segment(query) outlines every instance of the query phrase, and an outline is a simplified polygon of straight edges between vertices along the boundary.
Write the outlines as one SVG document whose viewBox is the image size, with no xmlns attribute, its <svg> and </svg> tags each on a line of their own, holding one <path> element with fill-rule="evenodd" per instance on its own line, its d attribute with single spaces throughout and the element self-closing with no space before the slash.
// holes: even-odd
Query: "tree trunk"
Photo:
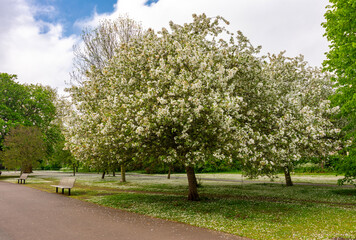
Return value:
<svg viewBox="0 0 356 240">
<path fill-rule="evenodd" d="M 321 169 L 324 170 L 325 164 L 326 161 L 324 157 L 321 157 Z"/>
<path fill-rule="evenodd" d="M 113 173 L 113 177 L 115 177 L 116 176 L 115 171 L 114 169 Z"/>
<path fill-rule="evenodd" d="M 73 176 L 75 176 L 76 172 L 76 167 L 74 163 L 73 165 Z"/>
<path fill-rule="evenodd" d="M 188 182 L 189 187 L 188 200 L 193 201 L 200 201 L 197 189 L 197 182 L 194 170 L 195 169 L 191 166 L 187 166 L 186 169 L 187 174 Z"/>
<path fill-rule="evenodd" d="M 23 172 L 24 173 L 32 173 L 33 172 L 32 169 L 32 165 L 25 165 L 23 170 L 21 169 Z"/>
<path fill-rule="evenodd" d="M 171 166 L 169 166 L 169 169 L 167 179 L 170 179 L 171 173 Z"/>
<path fill-rule="evenodd" d="M 286 186 L 293 186 L 292 179 L 291 181 L 290 171 L 288 166 L 284 167 L 285 181 L 286 179 Z"/>
<path fill-rule="evenodd" d="M 121 165 L 121 182 L 126 182 L 125 170 L 125 166 L 123 165 Z"/>
<path fill-rule="evenodd" d="M 102 179 L 104 179 L 106 173 L 105 169 L 102 174 Z"/>
</svg>

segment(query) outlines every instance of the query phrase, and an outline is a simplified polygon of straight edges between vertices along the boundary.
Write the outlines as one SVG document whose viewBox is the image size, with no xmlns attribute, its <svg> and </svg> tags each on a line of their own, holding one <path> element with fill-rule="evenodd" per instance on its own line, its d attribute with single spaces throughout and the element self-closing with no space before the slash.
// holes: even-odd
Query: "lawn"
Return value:
<svg viewBox="0 0 356 240">
<path fill-rule="evenodd" d="M 273 182 L 263 179 L 253 181 L 243 180 L 239 174 L 199 174 L 201 185 L 199 192 L 202 199 L 200 202 L 190 202 L 186 200 L 187 188 L 187 181 L 182 174 L 173 174 L 169 181 L 164 175 L 127 174 L 128 183 L 120 183 L 120 177 L 106 177 L 103 181 L 98 174 L 79 174 L 71 197 L 110 207 L 189 224 L 234 234 L 254 239 L 330 239 L 339 237 L 352 239 L 356 237 L 356 191 L 355 187 L 345 188 L 330 186 L 296 185 L 292 187 L 286 187 L 277 181 Z M 56 183 L 61 176 L 69 175 L 69 173 L 37 172 L 28 179 L 27 186 L 50 192 L 55 192 L 54 188 L 49 185 Z M 334 176 L 317 174 L 318 175 L 295 175 L 296 182 L 306 182 L 331 184 Z M 3 176 L 0 179 L 15 182 L 14 178 Z"/>
</svg>

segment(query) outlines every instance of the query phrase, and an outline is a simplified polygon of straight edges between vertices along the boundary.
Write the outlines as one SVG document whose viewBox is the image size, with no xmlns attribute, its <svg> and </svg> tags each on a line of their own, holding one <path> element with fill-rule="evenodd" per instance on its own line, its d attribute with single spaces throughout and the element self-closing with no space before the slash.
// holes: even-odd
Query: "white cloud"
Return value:
<svg viewBox="0 0 356 240">
<path fill-rule="evenodd" d="M 288 57 L 303 54 L 310 64 L 320 66 L 324 58 L 324 52 L 328 51 L 328 43 L 323 36 L 323 29 L 320 25 L 324 20 L 323 16 L 328 0 L 161 0 L 149 7 L 144 5 L 147 0 L 119 0 L 115 6 L 115 11 L 111 14 L 100 15 L 95 13 L 85 21 L 77 22 L 76 26 L 92 25 L 102 18 L 114 18 L 121 14 L 127 14 L 132 18 L 143 23 L 144 28 L 150 27 L 158 30 L 163 27 L 167 27 L 170 20 L 179 24 L 192 21 L 191 14 L 196 13 L 205 13 L 210 17 L 221 15 L 232 23 L 228 28 L 234 32 L 241 30 L 251 41 L 255 46 L 262 45 L 263 53 L 270 52 L 277 53 L 286 49 Z M 0 0 L 0 71 L 18 75 L 21 82 L 46 84 L 58 88 L 61 93 L 65 85 L 65 81 L 69 81 L 69 75 L 72 65 L 72 47 L 78 39 L 74 36 L 67 38 L 62 37 L 62 26 L 35 20 L 34 15 L 38 13 L 51 15 L 51 11 L 57 11 L 52 8 L 41 8 L 37 6 L 29 5 L 31 1 L 25 0 Z M 44 34 L 40 34 L 43 29 L 49 30 Z"/>
<path fill-rule="evenodd" d="M 176 23 L 181 24 L 192 21 L 192 13 L 205 13 L 209 16 L 213 17 L 219 15 L 230 21 L 229 30 L 235 32 L 240 29 L 246 37 L 247 36 L 255 46 L 262 45 L 264 53 L 270 52 L 275 53 L 286 50 L 288 56 L 296 56 L 300 54 L 305 55 L 305 59 L 312 65 L 320 66 L 324 58 L 324 52 L 328 51 L 328 41 L 322 36 L 324 31 L 320 24 L 324 21 L 323 15 L 325 11 L 325 7 L 329 2 L 326 0 L 161 0 L 149 7 L 144 5 L 147 0 L 118 0 L 114 13 L 110 15 L 97 15 L 89 21 L 91 25 L 103 17 L 107 17 L 114 18 L 120 14 L 127 14 L 132 18 L 141 22 L 146 27 L 150 27 L 158 30 L 163 27 L 167 27 L 170 20 Z"/>
<path fill-rule="evenodd" d="M 0 9 L 0 72 L 4 72 L 18 75 L 18 81 L 22 83 L 39 83 L 57 88 L 61 94 L 65 86 L 65 81 L 69 81 L 69 74 L 72 64 L 72 47 L 76 40 L 74 37 L 62 38 L 62 26 L 34 20 L 34 14 L 38 11 L 49 11 L 52 9 L 45 9 L 35 8 L 29 5 L 28 1 L 22 0 L 1 0 Z M 41 35 L 42 28 L 45 28 L 49 31 Z"/>
</svg>

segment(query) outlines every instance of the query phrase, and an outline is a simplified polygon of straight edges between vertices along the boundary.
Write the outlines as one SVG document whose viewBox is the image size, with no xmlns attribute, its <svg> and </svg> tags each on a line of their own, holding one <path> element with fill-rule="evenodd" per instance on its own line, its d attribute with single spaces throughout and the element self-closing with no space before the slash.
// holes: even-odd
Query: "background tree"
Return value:
<svg viewBox="0 0 356 240">
<path fill-rule="evenodd" d="M 336 74 L 335 80 L 337 84 L 337 91 L 331 99 L 334 105 L 340 106 L 341 110 L 338 116 L 346 139 L 352 140 L 352 144 L 346 150 L 348 153 L 341 161 L 338 166 L 338 170 L 345 174 L 345 179 L 339 183 L 345 182 L 356 183 L 356 108 L 356 20 L 356 0 L 330 0 L 331 5 L 327 6 L 327 11 L 325 14 L 326 22 L 322 24 L 326 31 L 325 35 L 330 42 L 329 51 L 326 55 L 327 57 L 323 64 L 325 70 Z"/>
<path fill-rule="evenodd" d="M 0 77 L 0 151 L 2 148 L 2 142 L 8 133 L 10 128 L 18 125 L 29 126 L 37 126 L 43 134 L 46 147 L 46 158 L 49 159 L 53 156 L 55 146 L 60 138 L 60 132 L 58 126 L 54 122 L 56 115 L 56 109 L 54 103 L 57 97 L 55 90 L 54 90 L 47 86 L 37 85 L 23 85 L 16 82 L 16 75 L 11 75 L 1 72 Z"/>
<path fill-rule="evenodd" d="M 12 75 L 5 73 L 0 73 L 0 151 L 3 147 L 4 136 L 8 133 L 9 129 L 19 123 L 22 124 L 28 124 L 30 123 L 29 119 L 26 119 L 26 114 L 25 105 L 27 101 L 28 97 L 28 92 L 24 86 L 15 82 L 16 75 Z"/>
<path fill-rule="evenodd" d="M 73 177 L 78 170 L 79 166 L 79 161 L 75 158 L 70 150 L 66 146 L 66 132 L 68 128 L 74 126 L 66 126 L 64 120 L 65 116 L 66 116 L 73 111 L 70 101 L 65 97 L 60 97 L 55 100 L 56 113 L 56 117 L 52 124 L 57 125 L 61 134 L 57 137 L 57 143 L 54 148 L 53 160 L 59 162 L 63 164 L 73 166 Z"/>
<path fill-rule="evenodd" d="M 287 186 L 293 186 L 292 181 L 290 176 L 290 172 L 295 164 L 304 157 L 318 157 L 322 159 L 335 152 L 343 146 L 339 135 L 340 131 L 332 121 L 332 117 L 339 109 L 338 107 L 332 108 L 328 99 L 333 90 L 333 85 L 328 74 L 322 73 L 321 69 L 309 67 L 302 56 L 294 58 L 287 58 L 282 53 L 277 56 L 270 55 L 263 68 L 265 80 L 260 82 L 260 86 L 259 90 L 263 96 L 265 110 L 253 111 L 254 117 L 251 124 L 255 131 L 259 133 L 250 146 L 254 148 L 253 155 L 258 156 L 257 161 L 248 161 L 247 164 L 259 164 L 258 168 L 249 167 L 245 170 L 252 175 L 266 174 L 272 176 L 277 173 L 280 168 L 284 170 Z"/>
<path fill-rule="evenodd" d="M 132 38 L 140 37 L 142 34 L 142 28 L 140 24 L 126 16 L 121 16 L 114 20 L 105 19 L 100 22 L 98 27 L 94 28 L 95 29 L 88 28 L 84 30 L 81 36 L 82 42 L 79 44 L 74 46 L 74 70 L 71 75 L 72 84 L 81 84 L 86 79 L 87 73 L 92 71 L 92 69 L 101 70 L 106 66 L 108 61 L 114 57 L 120 50 L 120 46 L 123 44 L 127 44 Z"/>
<path fill-rule="evenodd" d="M 142 34 L 142 29 L 141 25 L 127 17 L 120 17 L 114 21 L 108 20 L 102 21 L 98 27 L 94 29 L 87 29 L 82 35 L 83 44 L 74 47 L 75 59 L 74 65 L 75 69 L 72 75 L 73 86 L 67 90 L 71 93 L 72 103 L 75 109 L 72 108 L 65 120 L 67 128 L 66 135 L 69 141 L 67 145 L 76 158 L 92 168 L 100 169 L 104 172 L 117 169 L 118 163 L 121 164 L 121 173 L 122 181 L 125 181 L 124 166 L 127 161 L 131 158 L 132 154 L 130 150 L 122 148 L 117 143 L 123 141 L 118 138 L 120 131 L 120 126 L 112 125 L 110 119 L 108 110 L 102 100 L 106 98 L 104 89 L 111 88 L 107 84 L 107 80 L 99 81 L 95 78 L 89 77 L 91 72 L 95 72 L 98 75 L 103 75 L 102 70 L 115 55 L 120 54 L 121 47 L 129 43 L 132 39 L 139 38 Z M 129 141 L 129 137 L 125 141 Z"/>
<path fill-rule="evenodd" d="M 57 145 L 64 145 L 60 142 L 64 140 L 59 126 L 56 122 L 57 115 L 55 103 L 58 97 L 56 91 L 49 86 L 35 85 L 25 85 L 28 91 L 30 100 L 28 102 L 27 112 L 26 114 L 30 119 L 32 125 L 26 123 L 26 126 L 35 126 L 39 127 L 44 136 L 44 140 L 46 147 L 46 160 L 49 161 L 57 154 L 59 150 Z"/>
<path fill-rule="evenodd" d="M 11 128 L 9 134 L 5 136 L 4 143 L 4 149 L 1 155 L 1 157 L 5 165 L 9 169 L 14 169 L 21 168 L 21 174 L 27 170 L 37 165 L 39 160 L 45 155 L 45 144 L 43 140 L 43 135 L 38 127 L 27 127 L 20 125 Z"/>
</svg>

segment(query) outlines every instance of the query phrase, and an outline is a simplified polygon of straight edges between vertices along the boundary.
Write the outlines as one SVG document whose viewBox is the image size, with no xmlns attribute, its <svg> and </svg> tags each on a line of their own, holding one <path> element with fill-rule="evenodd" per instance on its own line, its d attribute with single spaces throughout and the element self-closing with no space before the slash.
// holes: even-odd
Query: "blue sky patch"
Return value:
<svg viewBox="0 0 356 240">
<path fill-rule="evenodd" d="M 156 3 L 160 0 L 147 0 L 145 3 L 146 6 L 150 6 L 154 3 Z"/>
<path fill-rule="evenodd" d="M 44 10 L 37 12 L 37 15 L 35 16 L 36 20 L 41 20 L 45 22 L 55 23 L 59 23 L 63 25 L 64 29 L 64 35 L 68 36 L 72 34 L 81 34 L 81 29 L 74 28 L 74 23 L 79 20 L 82 20 L 88 18 L 93 15 L 94 11 L 98 13 L 110 13 L 114 11 L 114 6 L 117 2 L 117 0 L 104 0 L 106 1 L 98 0 L 34 0 L 34 4 Z M 43 29 L 41 29 L 41 33 L 45 33 L 49 31 L 47 27 L 43 27 Z M 158 0 L 156 0 L 148 0 L 154 2 Z"/>
</svg>

